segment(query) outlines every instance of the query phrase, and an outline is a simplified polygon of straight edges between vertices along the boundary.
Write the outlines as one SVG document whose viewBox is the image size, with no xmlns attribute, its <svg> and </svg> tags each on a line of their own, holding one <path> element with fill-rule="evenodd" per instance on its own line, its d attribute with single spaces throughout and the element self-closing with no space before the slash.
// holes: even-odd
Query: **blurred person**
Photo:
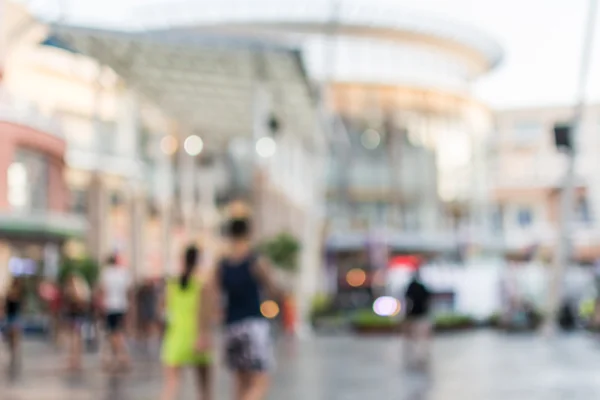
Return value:
<svg viewBox="0 0 600 400">
<path fill-rule="evenodd" d="M 430 319 L 430 310 L 432 295 L 427 286 L 422 282 L 419 268 L 414 273 L 405 293 L 405 300 L 407 308 L 405 325 L 406 329 L 407 349 L 407 362 L 411 365 L 425 366 L 428 362 L 429 342 L 431 338 L 432 330 Z"/>
<path fill-rule="evenodd" d="M 3 302 L 4 322 L 5 338 L 9 349 L 10 363 L 11 366 L 17 366 L 20 360 L 20 348 L 22 328 L 22 312 L 24 307 L 25 295 L 25 286 L 23 278 L 19 277 L 14 277 L 11 282 L 8 288 Z"/>
<path fill-rule="evenodd" d="M 125 336 L 125 321 L 129 308 L 129 302 L 132 284 L 132 279 L 129 272 L 126 268 L 118 265 L 117 255 L 111 255 L 108 259 L 105 267 L 102 272 L 100 277 L 98 290 L 102 300 L 102 305 L 105 321 L 105 327 L 107 334 L 111 355 L 105 353 L 104 366 L 108 369 L 128 369 L 130 366 L 130 359 Z"/>
<path fill-rule="evenodd" d="M 46 304 L 50 319 L 50 332 L 51 340 L 54 345 L 58 344 L 60 325 L 61 295 L 59 285 L 52 281 L 46 280 L 39 285 L 39 295 L 46 303 Z"/>
<path fill-rule="evenodd" d="M 182 367 L 194 367 L 198 382 L 198 398 L 204 400 L 212 400 L 213 380 L 211 345 L 211 307 L 214 303 L 210 298 L 210 292 L 204 281 L 195 275 L 200 255 L 198 248 L 190 245 L 185 251 L 183 263 L 183 271 L 178 278 L 167 282 L 164 304 L 167 319 L 167 323 L 162 350 L 162 360 L 165 370 L 165 379 L 163 389 L 162 400 L 173 400 L 177 398 L 180 386 Z"/>
<path fill-rule="evenodd" d="M 270 292 L 271 297 L 279 299 L 283 298 L 281 291 L 276 286 L 270 265 L 253 250 L 250 239 L 251 235 L 250 220 L 246 217 L 237 217 L 228 222 L 226 229 L 230 242 L 229 249 L 215 271 L 213 282 L 215 292 L 222 295 L 226 299 L 224 312 L 225 332 L 225 351 L 227 367 L 235 374 L 235 400 L 261 400 L 266 398 L 270 385 L 270 372 L 273 366 L 273 346 L 269 323 L 261 314 L 261 296 L 264 291 Z"/>
<path fill-rule="evenodd" d="M 158 312 L 158 295 L 156 286 L 151 279 L 145 279 L 136 292 L 136 306 L 137 336 L 138 342 L 146 353 L 150 353 L 154 348 L 153 344 L 159 333 Z"/>
<path fill-rule="evenodd" d="M 71 273 L 66 278 L 63 290 L 62 301 L 67 324 L 68 356 L 68 369 L 73 372 L 81 369 L 82 365 L 82 330 L 89 315 L 92 297 L 90 288 L 86 280 L 78 274 Z"/>
<path fill-rule="evenodd" d="M 283 302 L 282 306 L 282 320 L 284 331 L 287 335 L 293 336 L 296 332 L 296 325 L 297 317 L 296 302 L 294 296 L 287 296 Z"/>
</svg>

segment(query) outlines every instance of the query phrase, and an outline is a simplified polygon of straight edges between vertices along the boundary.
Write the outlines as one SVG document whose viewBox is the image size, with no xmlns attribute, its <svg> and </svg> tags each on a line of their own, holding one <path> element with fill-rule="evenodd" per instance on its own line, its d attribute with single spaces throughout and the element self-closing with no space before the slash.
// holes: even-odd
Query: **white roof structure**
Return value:
<svg viewBox="0 0 600 400">
<path fill-rule="evenodd" d="M 255 124 L 257 86 L 262 85 L 270 94 L 270 108 L 272 113 L 281 123 L 282 131 L 300 137 L 310 143 L 319 134 L 315 102 L 305 74 L 299 52 L 294 48 L 257 41 L 228 37 L 193 35 L 170 31 L 138 32 L 123 32 L 56 25 L 52 27 L 52 33 L 67 46 L 112 68 L 131 87 L 157 106 L 177 123 L 182 133 L 201 135 L 208 150 L 217 151 L 224 149 L 232 138 L 243 136 L 252 137 Z"/>
<path fill-rule="evenodd" d="M 406 5 L 396 1 L 376 0 L 245 0 L 222 0 L 218 2 L 207 0 L 150 0 L 135 8 L 129 19 L 144 27 L 153 26 L 186 27 L 247 27 L 252 26 L 272 29 L 293 28 L 298 32 L 332 34 L 332 24 L 336 34 L 351 34 L 357 36 L 378 33 L 385 38 L 393 40 L 395 35 L 409 33 L 412 39 L 427 40 L 430 45 L 441 44 L 457 46 L 474 53 L 479 53 L 492 68 L 502 59 L 502 49 L 495 40 L 477 29 L 412 12 Z"/>
</svg>

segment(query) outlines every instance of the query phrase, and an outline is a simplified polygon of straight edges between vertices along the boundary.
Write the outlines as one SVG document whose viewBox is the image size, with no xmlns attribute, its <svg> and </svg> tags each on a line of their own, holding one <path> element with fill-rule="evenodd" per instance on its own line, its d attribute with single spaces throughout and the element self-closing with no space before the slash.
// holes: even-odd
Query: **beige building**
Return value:
<svg viewBox="0 0 600 400">
<path fill-rule="evenodd" d="M 566 156 L 558 151 L 555 146 L 553 128 L 556 123 L 568 122 L 573 116 L 573 107 L 548 107 L 511 110 L 497 112 L 497 133 L 490 145 L 490 166 L 494 184 L 495 228 L 504 238 L 508 248 L 519 253 L 533 247 L 540 248 L 543 254 L 550 255 L 556 243 L 561 189 L 566 169 Z M 600 233 L 597 216 L 600 209 L 600 156 L 600 106 L 594 105 L 586 108 L 582 126 L 576 138 L 577 161 L 576 166 L 576 206 L 572 223 L 575 255 L 580 261 L 590 261 L 600 257 Z"/>
<path fill-rule="evenodd" d="M 85 247 L 100 261 L 110 252 L 118 251 L 139 277 L 169 274 L 177 271 L 182 247 L 191 241 L 202 241 L 216 251 L 221 201 L 238 195 L 257 201 L 257 212 L 267 222 L 259 226 L 260 239 L 290 229 L 304 242 L 302 264 L 311 266 L 299 281 L 303 294 L 315 287 L 320 250 L 317 244 L 320 230 L 311 205 L 320 197 L 313 178 L 322 168 L 322 152 L 318 149 L 323 140 L 312 97 L 296 51 L 291 47 L 238 41 L 200 39 L 189 42 L 187 35 L 157 33 L 152 35 L 61 27 L 52 30 L 32 19 L 25 9 L 10 2 L 3 2 L 6 7 L 4 17 L 19 22 L 19 36 L 4 35 L 10 43 L 10 51 L 6 52 L 5 89 L 20 101 L 59 121 L 66 141 L 66 180 L 70 198 L 68 211 L 89 221 L 88 228 L 68 250 L 80 251 Z M 258 140 L 272 137 L 277 148 L 273 155 L 259 149 Z M 267 127 L 269 115 L 276 115 L 283 127 L 274 134 Z M 133 44 L 138 51 L 125 50 Z M 186 44 L 173 47 L 173 41 Z"/>
</svg>

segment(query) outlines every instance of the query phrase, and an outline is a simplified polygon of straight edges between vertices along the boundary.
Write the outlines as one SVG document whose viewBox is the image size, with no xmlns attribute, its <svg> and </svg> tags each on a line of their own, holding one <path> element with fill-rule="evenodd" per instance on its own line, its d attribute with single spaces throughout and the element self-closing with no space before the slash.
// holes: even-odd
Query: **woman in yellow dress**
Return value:
<svg viewBox="0 0 600 400">
<path fill-rule="evenodd" d="M 210 352 L 210 323 L 211 319 L 210 308 L 210 297 L 208 287 L 194 275 L 199 257 L 199 251 L 195 246 L 191 246 L 186 249 L 184 260 L 184 270 L 178 279 L 170 280 L 167 284 L 165 292 L 166 330 L 162 350 L 162 360 L 165 370 L 165 379 L 162 400 L 173 400 L 177 398 L 181 380 L 181 372 L 184 367 L 191 367 L 195 369 L 198 384 L 199 398 L 203 400 L 212 400 L 212 356 Z"/>
</svg>

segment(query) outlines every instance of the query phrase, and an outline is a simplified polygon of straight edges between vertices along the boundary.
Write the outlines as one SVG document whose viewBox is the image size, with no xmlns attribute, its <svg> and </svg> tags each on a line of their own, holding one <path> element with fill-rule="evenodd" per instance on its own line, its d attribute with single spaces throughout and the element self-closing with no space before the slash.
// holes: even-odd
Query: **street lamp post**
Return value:
<svg viewBox="0 0 600 400">
<path fill-rule="evenodd" d="M 582 127 L 585 103 L 586 89 L 591 62 L 597 12 L 598 0 L 590 0 L 580 68 L 577 102 L 572 124 L 571 148 L 567 150 L 567 169 L 565 174 L 561 198 L 559 240 L 550 277 L 548 295 L 548 310 L 543 330 L 549 335 L 553 335 L 557 329 L 556 321 L 561 300 L 562 300 L 564 279 L 567 264 L 570 260 L 571 252 L 571 245 L 572 221 L 575 193 L 576 139 Z"/>
</svg>

